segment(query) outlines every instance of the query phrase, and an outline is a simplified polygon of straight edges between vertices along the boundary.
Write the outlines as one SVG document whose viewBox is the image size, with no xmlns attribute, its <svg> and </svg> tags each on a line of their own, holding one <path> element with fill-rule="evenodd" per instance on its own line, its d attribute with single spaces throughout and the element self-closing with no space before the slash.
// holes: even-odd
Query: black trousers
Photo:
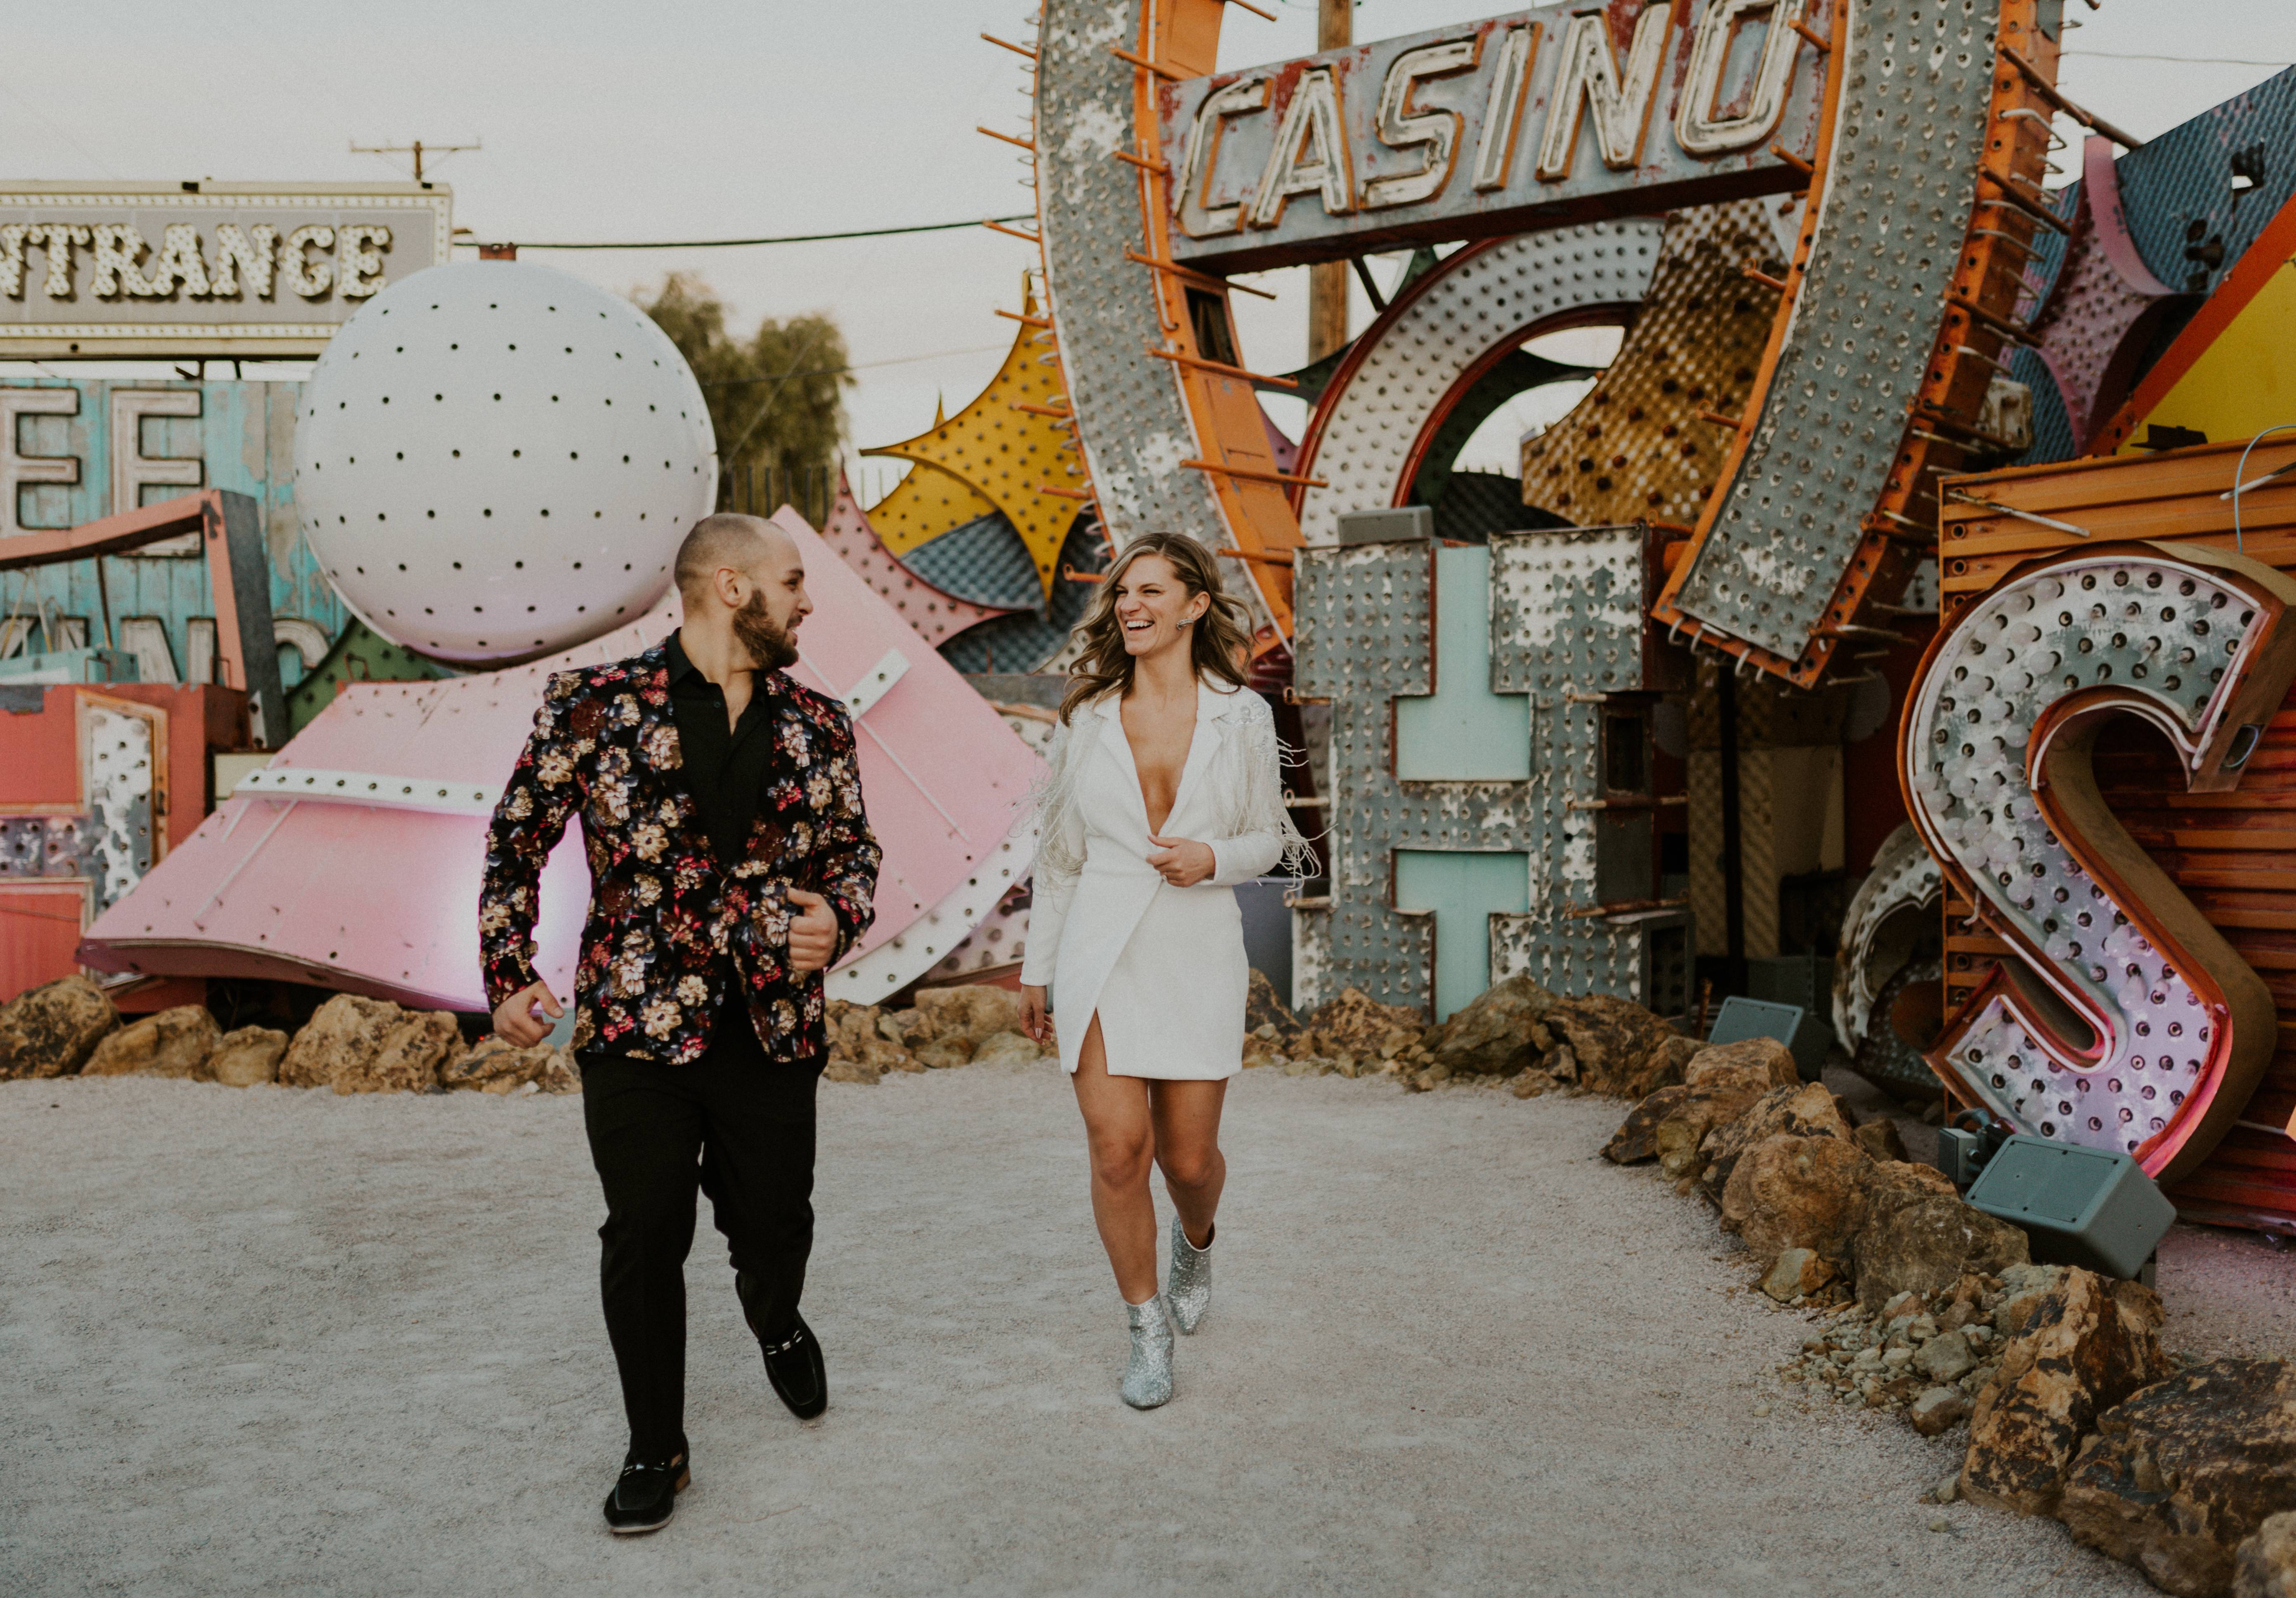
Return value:
<svg viewBox="0 0 2296 1598">
<path fill-rule="evenodd" d="M 761 1333 L 777 1336 L 795 1323 L 812 1241 L 816 1088 L 823 1062 L 777 1063 L 767 1059 L 743 1014 L 722 1020 L 705 1054 L 688 1065 L 657 1064 L 587 1052 L 579 1055 L 586 1135 L 610 1213 L 601 1230 L 603 1311 L 620 1378 L 633 1450 L 643 1459 L 662 1459 L 684 1447 L 683 1398 L 685 1337 L 685 1263 L 693 1241 L 697 1189 L 710 1198 L 716 1226 L 727 1238 L 733 1268 L 754 1279 L 753 1307 Z"/>
</svg>

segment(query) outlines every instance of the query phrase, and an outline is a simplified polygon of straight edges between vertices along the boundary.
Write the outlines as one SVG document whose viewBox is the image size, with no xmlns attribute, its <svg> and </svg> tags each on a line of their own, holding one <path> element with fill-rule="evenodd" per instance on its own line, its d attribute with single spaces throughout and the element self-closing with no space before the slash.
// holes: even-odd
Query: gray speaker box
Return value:
<svg viewBox="0 0 2296 1598">
<path fill-rule="evenodd" d="M 2134 1159 L 2124 1152 L 2094 1149 L 2021 1134 L 2008 1138 L 1985 1162 L 1966 1196 L 1971 1206 L 2025 1229 L 2037 1261 L 2078 1266 L 2123 1279 L 2136 1279 L 2176 1217 L 2176 1210 Z"/>
</svg>

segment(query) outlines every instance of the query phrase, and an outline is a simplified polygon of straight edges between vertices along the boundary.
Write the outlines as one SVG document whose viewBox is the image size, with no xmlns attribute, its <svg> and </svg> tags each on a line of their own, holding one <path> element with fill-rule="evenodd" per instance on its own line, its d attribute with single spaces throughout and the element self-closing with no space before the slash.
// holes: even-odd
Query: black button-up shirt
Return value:
<svg viewBox="0 0 2296 1598">
<path fill-rule="evenodd" d="M 754 691 L 737 724 L 729 725 L 725 692 L 704 676 L 683 651 L 679 635 L 673 634 L 666 646 L 671 709 L 679 737 L 683 774 L 697 804 L 716 858 L 724 866 L 739 864 L 774 758 L 773 741 L 767 730 L 770 717 L 766 695 Z"/>
</svg>

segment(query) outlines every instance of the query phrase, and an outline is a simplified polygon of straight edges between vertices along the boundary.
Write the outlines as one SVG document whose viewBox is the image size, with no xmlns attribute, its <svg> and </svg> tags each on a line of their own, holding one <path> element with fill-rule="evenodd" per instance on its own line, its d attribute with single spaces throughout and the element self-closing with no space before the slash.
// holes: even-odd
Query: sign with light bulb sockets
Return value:
<svg viewBox="0 0 2296 1598">
<path fill-rule="evenodd" d="M 0 186 L 0 358 L 151 356 L 298 357 L 320 354 L 334 330 L 381 288 L 450 258 L 452 191 L 431 183 L 290 184 L 176 181 L 163 183 L 19 183 Z"/>
</svg>

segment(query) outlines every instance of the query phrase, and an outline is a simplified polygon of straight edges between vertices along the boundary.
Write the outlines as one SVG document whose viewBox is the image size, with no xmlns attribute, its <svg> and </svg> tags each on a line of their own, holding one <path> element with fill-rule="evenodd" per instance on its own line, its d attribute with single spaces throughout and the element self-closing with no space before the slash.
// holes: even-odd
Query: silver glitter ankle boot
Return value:
<svg viewBox="0 0 2296 1598">
<path fill-rule="evenodd" d="M 1209 1306 L 1211 1290 L 1211 1266 L 1208 1245 L 1200 1250 L 1189 1242 L 1180 1217 L 1176 1213 L 1171 1221 L 1170 1245 L 1171 1261 L 1167 1296 L 1173 1321 L 1181 1334 L 1193 1333 Z"/>
<path fill-rule="evenodd" d="M 1130 1356 L 1119 1392 L 1126 1404 L 1138 1409 L 1149 1409 L 1166 1404 L 1172 1395 L 1174 1338 L 1160 1294 L 1142 1305 L 1126 1304 L 1130 1340 Z"/>
</svg>

